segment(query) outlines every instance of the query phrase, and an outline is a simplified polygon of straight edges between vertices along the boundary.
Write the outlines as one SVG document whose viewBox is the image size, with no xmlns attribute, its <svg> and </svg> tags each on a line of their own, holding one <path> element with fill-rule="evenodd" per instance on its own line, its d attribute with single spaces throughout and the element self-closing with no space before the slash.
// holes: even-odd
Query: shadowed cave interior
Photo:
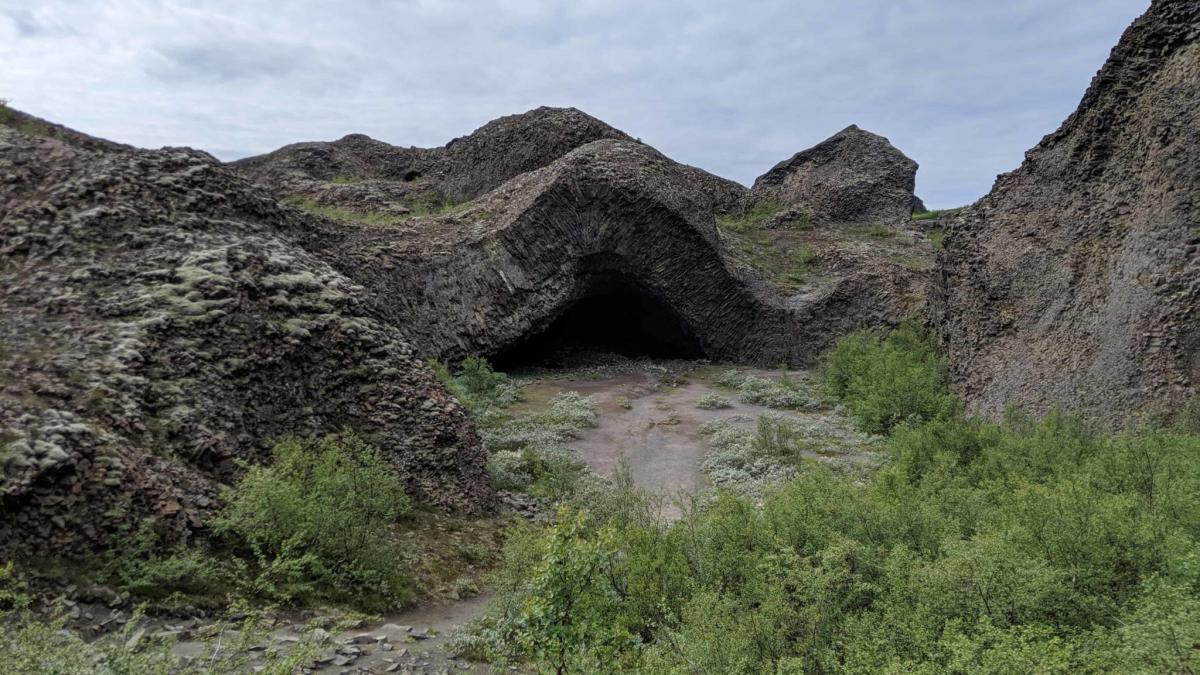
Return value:
<svg viewBox="0 0 1200 675">
<path fill-rule="evenodd" d="M 618 354 L 626 357 L 673 358 L 691 359 L 704 357 L 705 353 L 694 333 L 668 304 L 635 282 L 623 277 L 607 277 L 588 283 L 588 290 L 542 330 L 532 333 L 494 356 L 493 363 L 502 371 L 514 371 L 526 367 L 568 367 L 593 364 L 598 354 Z"/>
</svg>

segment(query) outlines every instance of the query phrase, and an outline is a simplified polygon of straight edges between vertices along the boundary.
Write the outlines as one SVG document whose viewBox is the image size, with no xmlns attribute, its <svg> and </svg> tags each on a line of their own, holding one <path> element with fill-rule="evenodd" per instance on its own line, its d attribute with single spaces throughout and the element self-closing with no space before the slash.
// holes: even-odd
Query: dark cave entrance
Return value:
<svg viewBox="0 0 1200 675">
<path fill-rule="evenodd" d="M 667 303 L 628 280 L 609 280 L 592 286 L 584 296 L 575 302 L 542 331 L 529 335 L 498 353 L 493 359 L 497 368 L 504 371 L 519 370 L 524 367 L 569 367 L 595 364 L 597 359 L 614 354 L 629 358 L 680 359 L 704 358 L 705 354 L 695 334 Z"/>
</svg>

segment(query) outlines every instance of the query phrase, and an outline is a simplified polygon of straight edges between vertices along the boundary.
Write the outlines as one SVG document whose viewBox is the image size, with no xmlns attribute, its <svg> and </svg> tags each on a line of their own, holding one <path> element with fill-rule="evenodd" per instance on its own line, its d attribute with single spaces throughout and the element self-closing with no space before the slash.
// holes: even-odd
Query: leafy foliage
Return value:
<svg viewBox="0 0 1200 675">
<path fill-rule="evenodd" d="M 828 394 L 842 401 L 864 432 L 884 434 L 901 424 L 915 424 L 928 420 L 951 417 L 957 412 L 957 404 L 945 384 L 945 367 L 928 334 L 913 322 L 905 322 L 892 331 L 869 330 L 856 332 L 840 340 L 824 358 L 821 367 L 823 381 Z"/>
<path fill-rule="evenodd" d="M 478 357 L 468 357 L 461 364 L 458 374 L 452 374 L 446 365 L 437 361 L 431 361 L 431 367 L 438 378 L 449 391 L 477 418 L 496 411 L 519 400 L 519 389 L 505 374 L 494 371 L 485 359 Z"/>
<path fill-rule="evenodd" d="M 1193 672 L 1200 662 L 1196 639 L 1200 634 L 1200 506 L 1193 497 L 1200 486 L 1200 437 L 1174 429 L 1150 429 L 1113 435 L 1096 434 L 1072 419 L 1053 414 L 1040 422 L 1015 416 L 1002 423 L 947 418 L 897 429 L 889 443 L 895 462 L 861 486 L 815 467 L 799 473 L 783 488 L 767 493 L 761 504 L 726 493 L 667 527 L 646 520 L 565 512 L 553 527 L 511 540 L 494 613 L 476 631 L 491 658 L 520 657 L 568 671 L 641 672 L 822 673 Z"/>
<path fill-rule="evenodd" d="M 396 545 L 390 529 L 411 508 L 400 481 L 374 449 L 355 436 L 310 442 L 287 440 L 275 446 L 273 465 L 248 467 L 245 476 L 229 496 L 228 508 L 216 524 L 217 531 L 241 543 L 256 559 L 259 571 L 253 591 L 282 601 L 305 596 L 349 602 L 366 610 L 387 609 L 403 602 L 411 595 L 411 581 L 396 568 Z"/>
<path fill-rule="evenodd" d="M 927 336 L 912 325 L 892 331 L 859 333 L 842 341 L 823 363 L 825 387 L 843 402 L 863 427 L 891 433 L 886 442 L 893 461 L 865 479 L 844 477 L 796 460 L 807 439 L 783 419 L 764 415 L 756 432 L 747 434 L 724 419 L 704 424 L 721 470 L 786 478 L 782 486 L 719 493 L 693 503 L 675 523 L 620 512 L 644 513 L 629 485 L 614 484 L 622 496 L 561 513 L 554 525 L 510 539 L 493 609 L 463 640 L 473 654 L 494 660 L 524 659 L 556 672 L 755 673 L 1188 673 L 1200 671 L 1200 467 L 1200 435 L 1185 415 L 1175 422 L 1106 435 L 1058 412 L 1039 420 L 1013 413 L 999 423 L 961 417 L 941 378 L 941 364 Z M 738 388 L 744 379 L 726 373 L 717 381 Z"/>
</svg>

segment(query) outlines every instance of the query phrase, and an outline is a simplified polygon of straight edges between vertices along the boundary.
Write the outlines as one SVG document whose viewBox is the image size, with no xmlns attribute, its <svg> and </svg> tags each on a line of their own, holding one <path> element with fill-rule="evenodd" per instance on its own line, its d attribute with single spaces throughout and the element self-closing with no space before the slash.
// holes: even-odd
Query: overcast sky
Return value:
<svg viewBox="0 0 1200 675">
<path fill-rule="evenodd" d="M 497 117 L 542 105 L 575 106 L 655 146 L 673 158 L 748 184 L 771 165 L 853 123 L 883 135 L 921 164 L 917 192 L 933 207 L 958 206 L 986 194 L 996 174 L 1016 167 L 1024 152 L 1070 113 L 1125 27 L 1150 4 L 1147 0 L 697 0 L 460 0 L 183 1 L 0 0 L 0 95 L 19 108 L 92 134 L 145 147 L 189 144 L 227 160 L 265 152 L 292 141 L 331 140 L 356 131 L 399 145 L 435 146 Z"/>
</svg>

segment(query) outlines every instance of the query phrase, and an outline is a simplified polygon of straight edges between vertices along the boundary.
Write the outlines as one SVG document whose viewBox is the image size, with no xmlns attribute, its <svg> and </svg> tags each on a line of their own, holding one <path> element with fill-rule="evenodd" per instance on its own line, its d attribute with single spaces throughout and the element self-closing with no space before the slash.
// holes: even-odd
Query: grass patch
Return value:
<svg viewBox="0 0 1200 675">
<path fill-rule="evenodd" d="M 896 230 L 880 223 L 875 223 L 870 226 L 867 231 L 868 236 L 878 239 L 887 239 L 895 237 L 898 234 Z"/>
<path fill-rule="evenodd" d="M 7 126 L 30 136 L 47 137 L 58 137 L 60 133 L 56 129 L 24 115 L 9 107 L 7 99 L 0 99 L 0 125 Z"/>
<path fill-rule="evenodd" d="M 920 213 L 914 213 L 911 218 L 914 221 L 922 221 L 939 219 L 947 211 L 941 210 L 933 210 Z"/>
<path fill-rule="evenodd" d="M 811 247 L 807 245 L 801 245 L 792 250 L 790 263 L 783 276 L 785 283 L 795 286 L 803 285 L 807 280 L 816 267 L 817 256 Z"/>
<path fill-rule="evenodd" d="M 415 218 L 450 213 L 463 208 L 466 203 L 454 203 L 435 200 L 409 205 L 410 212 L 405 214 L 395 214 L 379 212 L 365 212 L 343 207 L 321 205 L 309 198 L 297 196 L 284 198 L 284 203 L 305 212 L 339 222 L 360 223 L 371 225 L 395 225 Z"/>
<path fill-rule="evenodd" d="M 939 250 L 943 249 L 943 244 L 945 236 L 945 232 L 943 228 L 933 228 L 927 234 L 928 240 L 935 250 Z"/>
<path fill-rule="evenodd" d="M 783 204 L 769 200 L 764 200 L 753 204 L 750 208 L 742 212 L 717 216 L 716 221 L 720 228 L 734 232 L 744 232 L 758 228 L 767 220 L 785 208 Z"/>
<path fill-rule="evenodd" d="M 364 179 L 360 177 L 350 176 L 340 176 L 334 176 L 331 181 L 332 183 L 341 185 L 352 184 L 360 182 Z"/>
</svg>

